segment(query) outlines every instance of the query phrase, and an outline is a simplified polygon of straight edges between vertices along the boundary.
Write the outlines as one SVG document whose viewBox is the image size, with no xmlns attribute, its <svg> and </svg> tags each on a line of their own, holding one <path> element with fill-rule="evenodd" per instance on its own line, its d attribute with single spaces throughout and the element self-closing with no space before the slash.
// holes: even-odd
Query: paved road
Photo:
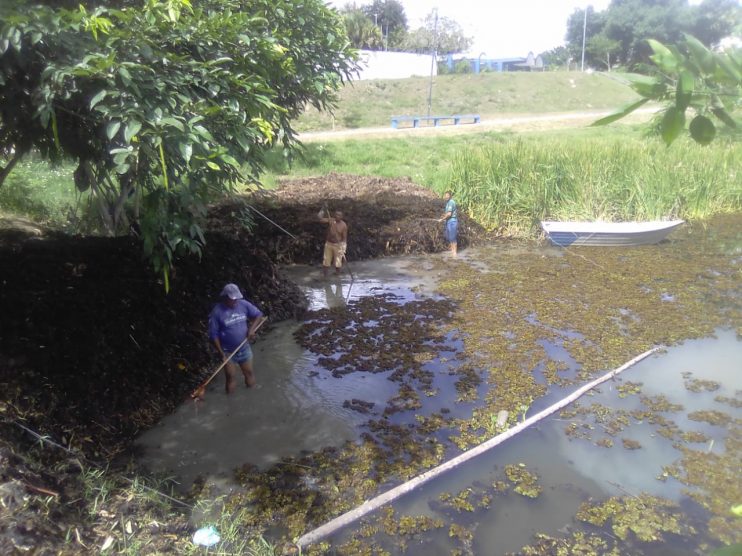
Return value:
<svg viewBox="0 0 742 556">
<path fill-rule="evenodd" d="M 512 114 L 487 117 L 483 117 L 479 124 L 442 125 L 438 127 L 406 128 L 394 129 L 390 127 L 349 129 L 300 133 L 299 138 L 304 142 L 316 142 L 362 138 L 381 138 L 415 136 L 430 136 L 438 134 L 472 133 L 490 131 L 531 131 L 583 127 L 602 117 L 612 114 L 614 110 L 529 114 Z M 660 108 L 642 108 L 616 123 L 634 123 L 646 121 Z"/>
</svg>

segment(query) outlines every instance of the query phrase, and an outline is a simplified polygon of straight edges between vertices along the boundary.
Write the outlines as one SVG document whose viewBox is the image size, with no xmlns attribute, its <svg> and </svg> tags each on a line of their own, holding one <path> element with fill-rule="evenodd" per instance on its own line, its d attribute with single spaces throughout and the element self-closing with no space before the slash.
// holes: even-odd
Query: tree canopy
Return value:
<svg viewBox="0 0 742 556">
<path fill-rule="evenodd" d="M 4 1 L 0 30 L 0 156 L 7 161 L 0 171 L 0 184 L 21 156 L 35 150 L 50 160 L 71 159 L 76 162 L 75 183 L 79 191 L 89 190 L 99 203 L 101 216 L 112 234 L 127 228 L 131 218 L 139 223 L 146 253 L 157 269 L 167 271 L 178 252 L 200 253 L 204 240 L 200 222 L 205 215 L 206 201 L 244 181 L 258 180 L 265 152 L 278 142 L 290 147 L 296 140 L 291 121 L 309 104 L 323 110 L 333 106 L 337 89 L 355 70 L 355 52 L 350 48 L 341 18 L 321 0 L 125 0 L 75 3 L 75 9 L 68 9 L 69 2 L 48 0 L 45 5 L 30 6 L 17 0 Z"/>
<path fill-rule="evenodd" d="M 402 44 L 403 49 L 411 52 L 428 53 L 435 51 L 441 55 L 463 52 L 469 49 L 473 41 L 470 37 L 465 36 L 463 29 L 456 21 L 447 17 L 440 17 L 433 11 L 426 16 L 423 26 L 408 33 Z"/>
<path fill-rule="evenodd" d="M 708 47 L 718 43 L 721 39 L 731 34 L 742 20 L 742 9 L 736 0 L 704 0 L 700 5 L 690 6 L 687 0 L 613 0 L 606 10 L 597 13 L 591 5 L 586 8 L 587 16 L 585 21 L 585 10 L 577 9 L 568 19 L 565 39 L 573 60 L 580 60 L 583 46 L 583 26 L 586 20 L 586 62 L 593 67 L 605 67 L 610 57 L 610 63 L 618 62 L 630 68 L 647 63 L 652 52 L 646 40 L 651 38 L 667 44 L 674 44 L 683 40 L 683 33 L 692 34 Z"/>
</svg>

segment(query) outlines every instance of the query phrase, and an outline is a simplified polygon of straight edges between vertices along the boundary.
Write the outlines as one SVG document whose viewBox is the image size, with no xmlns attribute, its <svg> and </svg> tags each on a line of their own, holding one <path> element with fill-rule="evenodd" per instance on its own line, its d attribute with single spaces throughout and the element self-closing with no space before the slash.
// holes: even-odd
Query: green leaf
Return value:
<svg viewBox="0 0 742 556">
<path fill-rule="evenodd" d="M 179 143 L 179 150 L 186 164 L 188 164 L 191 158 L 192 154 L 192 145 L 189 143 Z"/>
<path fill-rule="evenodd" d="M 702 115 L 697 115 L 691 122 L 689 126 L 689 130 L 692 138 L 698 143 L 702 145 L 707 145 L 712 142 L 716 134 L 716 129 L 712 121 L 708 118 Z"/>
<path fill-rule="evenodd" d="M 114 155 L 113 157 L 113 161 L 116 166 L 120 166 L 125 163 L 129 155 L 129 151 L 124 151 L 126 152 L 120 152 Z"/>
<path fill-rule="evenodd" d="M 100 91 L 95 95 L 94 95 L 90 102 L 89 107 L 90 105 L 90 109 L 94 108 L 100 101 L 104 99 L 107 93 L 108 92 L 104 89 Z"/>
<path fill-rule="evenodd" d="M 737 123 L 729 114 L 724 108 L 716 107 L 712 109 L 712 113 L 726 125 L 733 129 L 737 129 Z"/>
<path fill-rule="evenodd" d="M 662 138 L 668 146 L 676 139 L 684 128 L 685 124 L 685 116 L 684 111 L 680 111 L 674 106 L 667 109 L 662 119 L 660 128 Z"/>
<path fill-rule="evenodd" d="M 132 83 L 132 79 L 130 74 L 126 68 L 122 66 L 122 67 L 119 68 L 118 72 L 123 82 L 126 86 L 130 86 Z"/>
<path fill-rule="evenodd" d="M 660 69 L 668 73 L 674 73 L 680 64 L 680 60 L 678 60 L 671 50 L 658 41 L 651 39 L 647 40 L 654 53 L 650 57 Z"/>
<path fill-rule="evenodd" d="M 726 53 L 713 53 L 714 58 L 718 64 L 729 77 L 738 82 L 742 81 L 742 74 L 737 68 Z"/>
<path fill-rule="evenodd" d="M 624 107 L 615 113 L 600 119 L 590 124 L 593 127 L 606 125 L 618 120 L 626 116 L 646 103 L 651 99 L 645 98 L 630 104 Z"/>
<path fill-rule="evenodd" d="M 121 126 L 121 122 L 117 121 L 118 120 L 113 120 L 107 124 L 106 129 L 106 136 L 110 141 L 116 134 Z"/>
<path fill-rule="evenodd" d="M 160 120 L 160 123 L 171 126 L 176 128 L 180 131 L 183 132 L 185 128 L 182 122 L 181 122 L 175 118 L 171 117 L 165 117 Z"/>
<path fill-rule="evenodd" d="M 644 76 L 631 76 L 629 78 L 631 87 L 642 96 L 652 99 L 661 99 L 667 91 L 667 85 L 663 82 L 657 79 Z"/>
<path fill-rule="evenodd" d="M 695 79 L 692 73 L 687 70 L 683 70 L 680 74 L 677 82 L 676 101 L 676 107 L 683 112 L 687 108 L 691 101 L 695 85 Z"/>
<path fill-rule="evenodd" d="M 220 166 L 213 162 L 209 160 L 207 161 L 206 162 L 207 166 L 212 169 L 217 171 L 221 170 Z"/>
<path fill-rule="evenodd" d="M 685 34 L 685 38 L 691 58 L 705 74 L 712 74 L 715 68 L 714 57 L 712 53 L 697 39 L 689 34 Z"/>
<path fill-rule="evenodd" d="M 220 155 L 221 160 L 239 170 L 241 167 L 238 161 L 230 155 L 228 154 L 224 154 Z"/>
<path fill-rule="evenodd" d="M 130 120 L 126 125 L 124 132 L 124 139 L 126 143 L 130 142 L 132 137 L 136 135 L 140 130 L 142 126 L 141 122 L 134 120 Z"/>
</svg>

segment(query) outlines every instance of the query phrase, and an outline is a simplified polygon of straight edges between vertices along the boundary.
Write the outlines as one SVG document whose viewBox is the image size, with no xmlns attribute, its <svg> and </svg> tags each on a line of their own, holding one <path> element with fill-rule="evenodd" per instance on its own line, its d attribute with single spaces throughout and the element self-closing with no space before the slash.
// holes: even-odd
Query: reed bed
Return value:
<svg viewBox="0 0 742 556">
<path fill-rule="evenodd" d="M 462 149 L 452 159 L 449 182 L 461 206 L 473 217 L 485 226 L 518 235 L 533 229 L 540 220 L 594 220 L 617 221 L 665 219 L 673 218 L 703 219 L 714 214 L 742 211 L 742 145 L 734 142 L 719 142 L 704 148 L 689 142 L 674 144 L 669 149 L 657 141 L 593 136 L 583 139 L 572 137 L 526 138 Z"/>
</svg>

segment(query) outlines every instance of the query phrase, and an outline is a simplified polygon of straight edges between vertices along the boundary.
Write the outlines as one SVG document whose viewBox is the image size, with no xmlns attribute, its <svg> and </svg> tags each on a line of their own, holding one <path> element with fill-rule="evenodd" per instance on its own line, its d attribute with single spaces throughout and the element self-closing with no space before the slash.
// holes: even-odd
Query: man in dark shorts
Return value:
<svg viewBox="0 0 742 556">
<path fill-rule="evenodd" d="M 450 244 L 452 255 L 457 256 L 457 234 L 458 228 L 457 205 L 453 198 L 453 195 L 451 191 L 446 191 L 444 194 L 444 199 L 446 203 L 443 216 L 438 220 L 445 223 L 444 233 L 446 241 Z"/>
<path fill-rule="evenodd" d="M 255 331 L 264 318 L 263 314 L 255 305 L 244 299 L 242 294 L 237 285 L 230 283 L 225 286 L 221 293 L 221 302 L 215 305 L 210 314 L 209 321 L 209 338 L 213 343 L 224 360 L 247 338 L 246 342 L 225 366 L 226 380 L 226 391 L 229 395 L 235 391 L 238 368 L 241 370 L 248 388 L 255 386 L 256 382 L 252 362 L 252 351 L 249 344 L 255 340 Z"/>
<path fill-rule="evenodd" d="M 328 270 L 331 266 L 335 265 L 335 273 L 339 275 L 344 259 L 347 246 L 347 225 L 343 219 L 343 213 L 340 211 L 335 211 L 333 217 L 323 215 L 320 219 L 321 222 L 328 224 L 324 249 L 323 262 L 323 274 L 327 277 Z"/>
</svg>

